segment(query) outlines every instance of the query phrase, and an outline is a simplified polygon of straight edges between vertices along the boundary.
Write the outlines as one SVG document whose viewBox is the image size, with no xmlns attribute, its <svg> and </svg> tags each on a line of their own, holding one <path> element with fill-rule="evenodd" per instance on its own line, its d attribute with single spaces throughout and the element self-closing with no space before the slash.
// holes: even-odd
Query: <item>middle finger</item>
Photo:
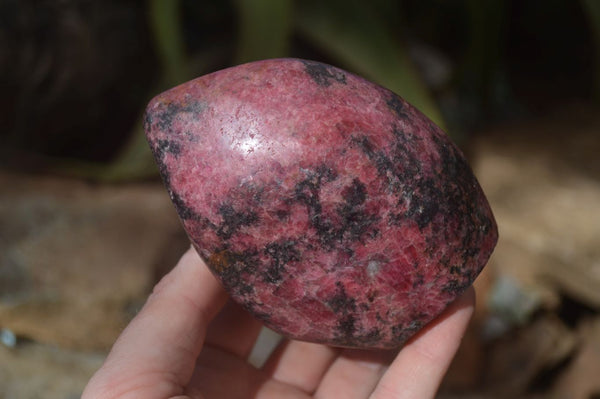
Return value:
<svg viewBox="0 0 600 399">
<path fill-rule="evenodd" d="M 317 388 L 323 377 L 340 352 L 340 349 L 334 348 L 319 344 L 297 341 L 283 341 L 263 366 L 263 370 L 272 378 L 276 380 L 299 388 L 308 394 L 312 394 Z"/>
<path fill-rule="evenodd" d="M 336 397 L 352 399 L 353 398 L 365 398 L 369 396 L 386 370 L 394 355 L 389 351 L 370 351 L 346 349 L 341 354 L 330 367 L 324 376 L 322 381 L 315 393 L 315 398 L 327 398 Z"/>
</svg>

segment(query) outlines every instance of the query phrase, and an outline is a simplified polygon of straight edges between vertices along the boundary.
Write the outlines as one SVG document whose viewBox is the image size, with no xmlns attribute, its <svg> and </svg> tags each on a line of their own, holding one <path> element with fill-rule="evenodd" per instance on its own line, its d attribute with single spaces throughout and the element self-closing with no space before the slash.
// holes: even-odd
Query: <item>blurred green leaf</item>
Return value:
<svg viewBox="0 0 600 399">
<path fill-rule="evenodd" d="M 154 41 L 159 58 L 163 68 L 163 73 L 164 81 L 169 87 L 178 84 L 183 83 L 188 77 L 186 65 L 185 42 L 183 37 L 181 15 L 181 0 L 149 0 L 149 18 Z"/>
<path fill-rule="evenodd" d="M 596 101 L 600 101 L 600 1 L 596 0 L 581 0 L 583 5 L 584 11 L 588 19 L 593 38 L 593 42 L 595 54 L 595 61 L 594 94 Z"/>
<path fill-rule="evenodd" d="M 287 55 L 289 47 L 289 42 L 291 31 L 292 0 L 236 0 L 239 18 L 239 43 L 237 61 L 241 63 L 263 59 L 281 57 Z"/>
<path fill-rule="evenodd" d="M 346 67 L 384 86 L 398 94 L 420 110 L 441 127 L 445 126 L 442 116 L 431 95 L 422 81 L 404 46 L 377 16 L 367 2 L 350 0 L 329 2 L 317 1 L 304 1 L 297 4 L 296 23 L 300 32 L 310 40 L 337 59 Z"/>
</svg>

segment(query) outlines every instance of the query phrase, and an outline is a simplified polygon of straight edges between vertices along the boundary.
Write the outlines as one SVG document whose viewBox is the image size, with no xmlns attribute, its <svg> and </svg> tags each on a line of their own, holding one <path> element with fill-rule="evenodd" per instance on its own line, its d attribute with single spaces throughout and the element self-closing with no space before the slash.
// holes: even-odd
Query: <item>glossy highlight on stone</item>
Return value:
<svg viewBox="0 0 600 399">
<path fill-rule="evenodd" d="M 497 241 L 497 229 L 490 207 L 462 153 L 435 124 L 393 92 L 337 68 L 310 60 L 280 59 L 249 63 L 209 74 L 174 88 L 152 99 L 145 116 L 146 135 L 173 203 L 195 248 L 234 298 L 269 327 L 291 338 L 346 347 L 373 348 L 398 348 L 468 288 L 487 261 Z"/>
</svg>

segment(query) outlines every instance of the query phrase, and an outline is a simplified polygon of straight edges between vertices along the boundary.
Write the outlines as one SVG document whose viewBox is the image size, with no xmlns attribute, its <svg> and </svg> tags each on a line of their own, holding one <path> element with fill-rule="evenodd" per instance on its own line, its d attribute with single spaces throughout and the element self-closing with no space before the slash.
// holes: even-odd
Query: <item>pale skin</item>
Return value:
<svg viewBox="0 0 600 399">
<path fill-rule="evenodd" d="M 181 259 L 175 268 L 158 283 L 143 308 L 118 338 L 104 364 L 89 382 L 81 399 L 174 399 L 319 398 L 422 399 L 433 398 L 458 347 L 474 308 L 474 290 L 470 289 L 399 351 L 375 351 L 340 349 L 318 344 L 284 340 L 261 368 L 252 367 L 246 360 L 262 326 L 243 310 L 228 299 L 226 292 L 193 250 L 189 250 Z"/>
</svg>

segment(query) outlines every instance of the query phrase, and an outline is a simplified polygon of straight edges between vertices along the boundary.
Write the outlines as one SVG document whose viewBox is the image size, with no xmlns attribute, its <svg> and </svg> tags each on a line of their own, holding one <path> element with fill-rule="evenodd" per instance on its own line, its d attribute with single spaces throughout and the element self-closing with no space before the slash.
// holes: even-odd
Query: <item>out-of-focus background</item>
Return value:
<svg viewBox="0 0 600 399">
<path fill-rule="evenodd" d="M 194 77 L 250 60 L 290 56 L 324 61 L 356 73 L 396 91 L 438 123 L 465 150 L 497 216 L 501 239 L 489 264 L 477 281 L 478 301 L 476 314 L 438 397 L 443 398 L 600 398 L 600 25 L 600 1 L 594 0 L 239 0 L 235 1 L 155 0 L 138 1 L 48 0 L 0 0 L 0 351 L 0 398 L 77 399 L 89 376 L 97 369 L 118 333 L 139 308 L 154 284 L 189 245 L 159 179 L 141 130 L 141 116 L 146 103 L 155 94 Z"/>
</svg>

